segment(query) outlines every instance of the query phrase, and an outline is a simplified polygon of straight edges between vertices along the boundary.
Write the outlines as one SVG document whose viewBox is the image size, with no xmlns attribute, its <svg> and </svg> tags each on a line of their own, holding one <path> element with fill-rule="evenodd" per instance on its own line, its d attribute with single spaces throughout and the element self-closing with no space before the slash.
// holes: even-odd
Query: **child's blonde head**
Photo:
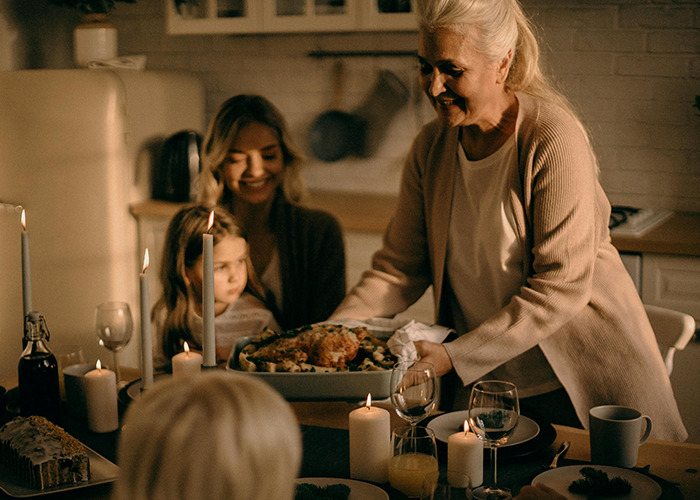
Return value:
<svg viewBox="0 0 700 500">
<path fill-rule="evenodd" d="M 184 381 L 180 379 L 159 381 L 130 406 L 125 417 L 118 453 L 118 461 L 122 474 L 116 489 L 116 500 L 199 500 L 247 500 L 292 499 L 301 461 L 301 434 L 291 407 L 273 388 L 253 377 L 229 372 L 208 372 Z"/>
</svg>

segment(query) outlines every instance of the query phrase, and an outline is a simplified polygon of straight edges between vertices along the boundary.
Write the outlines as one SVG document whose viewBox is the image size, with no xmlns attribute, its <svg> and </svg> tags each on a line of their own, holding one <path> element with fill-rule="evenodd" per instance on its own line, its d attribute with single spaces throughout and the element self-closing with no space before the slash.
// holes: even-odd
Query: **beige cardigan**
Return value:
<svg viewBox="0 0 700 500">
<path fill-rule="evenodd" d="M 538 344 L 573 403 L 580 419 L 587 427 L 589 407 L 604 404 L 630 405 L 651 416 L 654 422 L 652 438 L 680 441 L 687 438 L 657 344 L 640 299 L 610 239 L 608 227 L 610 204 L 598 181 L 595 159 L 578 123 L 562 109 L 518 93 L 519 111 L 516 130 L 519 170 L 511 173 L 511 200 L 515 210 L 517 231 L 524 250 L 523 286 L 499 312 L 445 346 L 455 370 L 464 385 L 470 384 L 504 363 Z M 397 210 L 385 233 L 383 248 L 374 255 L 372 267 L 333 314 L 333 318 L 391 316 L 406 309 L 433 284 L 437 323 L 451 327 L 443 288 L 450 285 L 444 272 L 459 128 L 444 128 L 436 120 L 425 126 L 414 142 L 404 169 Z"/>
</svg>

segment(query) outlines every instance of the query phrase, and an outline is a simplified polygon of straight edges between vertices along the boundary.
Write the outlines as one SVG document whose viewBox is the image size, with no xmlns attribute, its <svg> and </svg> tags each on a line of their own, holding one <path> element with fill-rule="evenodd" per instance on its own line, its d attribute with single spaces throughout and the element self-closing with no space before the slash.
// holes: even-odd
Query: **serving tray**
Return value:
<svg viewBox="0 0 700 500">
<path fill-rule="evenodd" d="M 384 399 L 390 397 L 390 386 L 391 370 L 317 373 L 309 372 L 298 373 L 278 372 L 249 372 L 241 369 L 238 360 L 240 351 L 254 339 L 252 335 L 238 340 L 226 366 L 227 371 L 243 373 L 260 378 L 272 386 L 288 400 L 293 401 L 316 400 L 345 400 L 350 401 L 365 400 L 370 393 L 373 400 Z"/>
<path fill-rule="evenodd" d="M 51 494 L 52 493 L 70 491 L 100 484 L 112 482 L 116 480 L 119 474 L 119 467 L 102 456 L 84 444 L 85 448 L 90 461 L 90 468 L 91 476 L 89 480 L 78 483 L 66 484 L 43 489 L 39 489 L 28 486 L 17 475 L 0 463 L 0 490 L 9 495 L 16 498 L 25 498 Z"/>
</svg>

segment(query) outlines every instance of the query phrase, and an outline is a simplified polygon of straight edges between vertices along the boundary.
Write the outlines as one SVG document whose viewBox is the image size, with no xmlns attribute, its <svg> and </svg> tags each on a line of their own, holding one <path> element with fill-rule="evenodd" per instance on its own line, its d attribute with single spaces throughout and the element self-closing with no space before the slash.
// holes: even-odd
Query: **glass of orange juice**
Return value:
<svg viewBox="0 0 700 500">
<path fill-rule="evenodd" d="M 433 430 L 423 426 L 404 426 L 395 429 L 392 433 L 392 443 L 393 453 L 390 460 L 388 473 L 390 485 L 410 498 L 420 498 L 426 476 L 438 471 L 437 447 Z"/>
</svg>

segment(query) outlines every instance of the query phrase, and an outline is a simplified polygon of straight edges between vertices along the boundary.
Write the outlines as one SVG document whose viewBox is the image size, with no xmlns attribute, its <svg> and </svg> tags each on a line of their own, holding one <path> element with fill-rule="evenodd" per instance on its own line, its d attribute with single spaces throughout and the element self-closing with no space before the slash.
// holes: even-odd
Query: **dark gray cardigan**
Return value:
<svg viewBox="0 0 700 500">
<path fill-rule="evenodd" d="M 281 327 L 287 329 L 326 320 L 342 300 L 346 292 L 346 272 L 344 242 L 341 228 L 337 220 L 331 215 L 323 211 L 300 206 L 287 201 L 280 188 L 277 192 L 271 212 L 271 224 L 276 237 L 278 246 L 282 281 L 283 305 L 281 311 L 276 307 L 274 299 L 269 292 L 265 302 L 268 308 L 274 312 Z"/>
</svg>

